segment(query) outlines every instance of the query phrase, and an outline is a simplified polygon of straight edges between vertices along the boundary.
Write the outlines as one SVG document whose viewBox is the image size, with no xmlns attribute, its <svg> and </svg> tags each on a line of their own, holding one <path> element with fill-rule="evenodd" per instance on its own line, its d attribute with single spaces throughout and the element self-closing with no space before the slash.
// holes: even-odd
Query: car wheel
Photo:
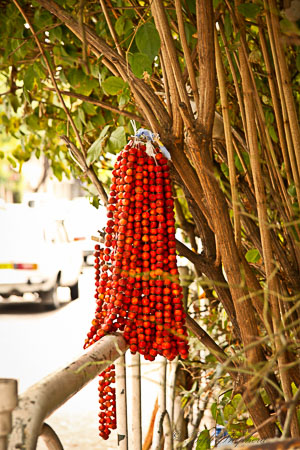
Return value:
<svg viewBox="0 0 300 450">
<path fill-rule="evenodd" d="M 74 285 L 70 286 L 70 290 L 71 300 L 74 300 L 78 298 L 79 296 L 79 290 L 78 279 L 77 281 Z"/>
<path fill-rule="evenodd" d="M 52 288 L 47 291 L 41 291 L 39 294 L 40 296 L 45 309 L 48 310 L 54 310 L 58 308 L 59 308 L 60 304 L 58 296 L 58 292 L 57 289 L 58 287 L 57 282 Z"/>
</svg>

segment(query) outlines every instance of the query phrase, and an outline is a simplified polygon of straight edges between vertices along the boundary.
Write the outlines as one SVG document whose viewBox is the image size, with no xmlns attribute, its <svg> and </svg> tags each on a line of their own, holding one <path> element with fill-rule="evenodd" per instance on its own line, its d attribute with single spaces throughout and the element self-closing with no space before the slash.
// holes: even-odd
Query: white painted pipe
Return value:
<svg viewBox="0 0 300 450">
<path fill-rule="evenodd" d="M 163 434 L 163 425 L 162 427 L 164 417 L 166 410 L 166 365 L 167 363 L 165 357 L 159 357 L 160 366 L 159 369 L 159 380 L 158 403 L 158 411 L 155 419 L 153 436 L 152 447 L 153 450 L 162 450 Z"/>
<path fill-rule="evenodd" d="M 106 336 L 96 343 L 83 355 L 64 368 L 49 375 L 31 387 L 23 394 L 19 397 L 19 404 L 15 409 L 13 413 L 13 429 L 9 441 L 8 450 L 14 450 L 18 448 L 23 448 L 27 450 L 35 450 L 39 434 L 40 435 L 44 421 L 48 417 L 57 409 L 85 386 L 89 382 L 105 369 L 123 353 L 127 350 L 127 345 L 122 335 L 116 332 L 115 334 Z"/>
<path fill-rule="evenodd" d="M 128 439 L 127 416 L 127 411 L 126 388 L 126 368 L 125 355 L 121 355 L 115 363 L 116 375 L 116 407 L 117 425 L 117 429 L 118 449 L 123 450 L 128 450 Z"/>
<path fill-rule="evenodd" d="M 7 379 L 3 378 L 5 379 L 0 379 L 0 450 L 7 450 L 7 438 L 11 431 L 12 427 L 12 413 L 13 409 L 17 406 L 17 380 L 13 379 Z"/>
<path fill-rule="evenodd" d="M 162 426 L 163 427 L 164 445 L 164 450 L 173 450 L 173 431 L 172 429 L 170 417 L 167 411 L 165 411 L 164 414 Z"/>
<path fill-rule="evenodd" d="M 167 395 L 166 402 L 166 408 L 169 414 L 169 418 L 170 418 L 172 428 L 174 428 L 174 404 L 175 400 L 176 382 L 176 378 L 178 363 L 178 359 L 177 357 L 172 361 L 168 362 L 167 367 L 167 384 L 166 391 Z"/>
<path fill-rule="evenodd" d="M 64 450 L 61 442 L 59 438 L 55 432 L 49 424 L 44 423 L 42 429 L 41 436 L 40 434 L 40 439 L 42 439 L 48 450 Z"/>
<path fill-rule="evenodd" d="M 137 353 L 131 357 L 131 365 L 132 387 L 132 433 L 131 446 L 132 450 L 142 450 L 142 438 L 141 415 L 141 376 L 140 355 L 141 354 Z"/>
</svg>

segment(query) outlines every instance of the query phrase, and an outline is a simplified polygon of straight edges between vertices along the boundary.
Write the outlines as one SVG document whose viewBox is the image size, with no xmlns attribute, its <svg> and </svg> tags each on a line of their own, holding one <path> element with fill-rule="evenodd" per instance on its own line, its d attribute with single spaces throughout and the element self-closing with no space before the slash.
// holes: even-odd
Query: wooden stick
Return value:
<svg viewBox="0 0 300 450">
<path fill-rule="evenodd" d="M 150 450 L 152 444 L 154 428 L 155 419 L 157 414 L 158 408 L 158 398 L 156 398 L 156 399 L 152 413 L 148 430 L 142 449 L 143 450 Z"/>
</svg>

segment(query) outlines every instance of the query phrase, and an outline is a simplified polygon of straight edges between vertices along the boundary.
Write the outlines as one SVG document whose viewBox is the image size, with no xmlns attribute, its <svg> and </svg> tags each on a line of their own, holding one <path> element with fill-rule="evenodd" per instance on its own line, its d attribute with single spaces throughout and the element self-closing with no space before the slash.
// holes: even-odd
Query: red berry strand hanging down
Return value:
<svg viewBox="0 0 300 450">
<path fill-rule="evenodd" d="M 185 360 L 188 355 L 187 333 L 185 325 L 185 315 L 182 302 L 183 298 L 176 261 L 175 224 L 171 182 L 167 160 L 158 148 L 153 148 L 150 143 L 150 153 L 141 140 L 134 138 L 119 154 L 113 170 L 108 205 L 105 247 L 95 246 L 95 258 L 96 312 L 84 346 L 88 347 L 105 335 L 118 330 L 122 331 L 132 354 L 138 352 L 152 362 L 158 354 L 172 361 L 178 354 Z M 108 439 L 111 429 L 116 429 L 116 416 L 115 389 L 109 385 L 114 382 L 114 364 L 100 374 L 99 389 L 99 433 L 102 438 Z"/>
</svg>

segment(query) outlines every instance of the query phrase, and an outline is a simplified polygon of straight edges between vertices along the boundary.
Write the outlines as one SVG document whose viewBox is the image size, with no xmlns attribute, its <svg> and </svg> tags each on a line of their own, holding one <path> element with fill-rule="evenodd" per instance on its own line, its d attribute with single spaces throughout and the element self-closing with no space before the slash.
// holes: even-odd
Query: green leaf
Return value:
<svg viewBox="0 0 300 450">
<path fill-rule="evenodd" d="M 243 402 L 241 394 L 236 394 L 231 401 L 232 406 L 236 409 L 239 407 L 240 409 L 241 407 L 243 403 Z"/>
<path fill-rule="evenodd" d="M 272 111 L 267 109 L 266 109 L 265 113 L 265 117 L 267 124 L 273 124 L 274 122 L 274 115 Z"/>
<path fill-rule="evenodd" d="M 110 127 L 110 125 L 106 125 L 102 130 L 99 137 L 96 140 L 89 148 L 87 152 L 87 156 L 86 161 L 88 166 L 89 166 L 95 162 L 99 157 L 103 148 L 103 143 L 107 134 L 107 132 Z"/>
<path fill-rule="evenodd" d="M 211 412 L 214 420 L 216 420 L 217 416 L 217 404 L 215 401 L 211 406 Z"/>
<path fill-rule="evenodd" d="M 291 183 L 288 188 L 287 191 L 290 196 L 295 197 L 296 195 L 296 188 L 294 183 Z"/>
<path fill-rule="evenodd" d="M 58 41 L 59 43 L 62 39 L 62 31 L 61 27 L 57 27 L 50 30 L 49 31 L 49 39 L 53 42 Z"/>
<path fill-rule="evenodd" d="M 216 9 L 221 2 L 223 0 L 213 0 L 213 8 Z"/>
<path fill-rule="evenodd" d="M 120 109 L 124 108 L 128 103 L 130 100 L 130 95 L 126 94 L 121 94 L 118 98 L 118 102 Z"/>
<path fill-rule="evenodd" d="M 34 69 L 33 65 L 30 65 L 28 69 L 26 71 L 23 79 L 24 85 L 27 91 L 32 91 L 37 77 L 37 75 Z"/>
<path fill-rule="evenodd" d="M 33 65 L 33 67 L 37 77 L 41 79 L 42 79 L 46 78 L 45 71 L 43 69 L 41 64 L 37 62 L 36 61 Z"/>
<path fill-rule="evenodd" d="M 273 125 L 270 125 L 266 128 L 268 128 L 269 134 L 272 139 L 275 143 L 278 143 L 278 138 L 277 134 Z"/>
<path fill-rule="evenodd" d="M 78 130 L 79 134 L 82 134 L 83 132 L 83 128 L 81 120 L 79 118 L 77 114 L 74 118 L 73 116 L 74 123 L 75 125 Z"/>
<path fill-rule="evenodd" d="M 210 443 L 210 435 L 208 430 L 206 429 L 202 431 L 198 437 L 196 445 L 196 450 L 206 450 L 211 448 Z"/>
<path fill-rule="evenodd" d="M 118 35 L 119 36 L 123 35 L 124 31 L 125 23 L 126 19 L 123 15 L 119 17 L 115 24 L 115 29 Z"/>
<path fill-rule="evenodd" d="M 185 21 L 184 26 L 186 37 L 189 46 L 191 44 L 193 40 L 194 40 L 195 43 L 197 39 L 193 38 L 193 36 L 196 32 L 196 28 L 191 24 Z"/>
<path fill-rule="evenodd" d="M 235 165 L 236 167 L 239 172 L 243 172 L 243 168 L 240 160 L 238 155 L 236 154 L 234 155 Z M 222 164 L 224 164 L 223 162 Z"/>
<path fill-rule="evenodd" d="M 16 168 L 17 166 L 16 160 L 12 157 L 9 155 L 7 155 L 7 160 L 9 161 L 13 168 Z"/>
<path fill-rule="evenodd" d="M 195 14 L 196 12 L 196 4 L 195 0 L 186 0 L 186 2 L 191 13 Z"/>
<path fill-rule="evenodd" d="M 224 26 L 226 38 L 229 39 L 231 38 L 232 30 L 233 32 L 232 26 L 230 13 L 229 15 L 228 11 L 225 11 L 224 18 Z"/>
<path fill-rule="evenodd" d="M 97 80 L 87 76 L 82 70 L 73 68 L 68 71 L 67 75 L 67 79 L 72 88 L 73 89 L 78 93 L 88 96 L 91 94 L 92 90 L 98 86 L 98 84 Z"/>
<path fill-rule="evenodd" d="M 58 164 L 54 163 L 52 163 L 52 170 L 55 177 L 60 181 L 62 181 L 63 175 L 63 171 L 62 167 Z"/>
<path fill-rule="evenodd" d="M 296 58 L 296 66 L 299 73 L 300 71 L 300 52 L 299 50 Z"/>
<path fill-rule="evenodd" d="M 246 424 L 249 426 L 253 426 L 254 425 L 252 420 L 253 419 L 249 418 L 246 420 Z"/>
<path fill-rule="evenodd" d="M 90 204 L 96 208 L 97 209 L 98 209 L 100 204 L 99 201 L 99 197 L 97 196 L 93 196 L 90 200 Z"/>
<path fill-rule="evenodd" d="M 86 125 L 85 114 L 83 109 L 79 107 L 78 106 L 77 113 L 78 117 L 81 122 L 85 125 Z"/>
<path fill-rule="evenodd" d="M 101 86 L 106 94 L 109 95 L 116 95 L 121 93 L 125 86 L 125 83 L 120 77 L 110 76 L 103 82 Z"/>
<path fill-rule="evenodd" d="M 221 169 L 225 176 L 228 177 L 229 175 L 229 169 L 227 165 L 225 164 L 227 163 L 221 163 Z"/>
<path fill-rule="evenodd" d="M 92 104 L 91 103 L 83 102 L 82 105 L 82 107 L 85 113 L 91 116 L 95 116 L 97 113 L 96 107 Z"/>
<path fill-rule="evenodd" d="M 58 135 L 67 134 L 67 126 L 65 122 L 59 122 L 57 126 L 56 125 L 56 130 Z"/>
<path fill-rule="evenodd" d="M 43 28 L 47 26 L 52 24 L 52 15 L 48 12 L 42 9 L 38 9 L 35 11 L 34 18 L 34 24 L 38 26 L 38 28 Z"/>
<path fill-rule="evenodd" d="M 113 153 L 117 150 L 121 150 L 126 144 L 126 137 L 124 127 L 117 127 L 112 133 L 108 141 L 108 147 L 109 151 Z"/>
<path fill-rule="evenodd" d="M 158 55 L 160 47 L 160 38 L 157 30 L 156 29 L 154 24 L 150 22 L 147 22 L 139 28 L 136 34 L 135 41 L 140 53 L 145 54 L 148 56 L 151 62 L 153 61 L 154 57 Z"/>
<path fill-rule="evenodd" d="M 260 252 L 256 249 L 250 249 L 252 250 L 248 250 L 245 256 L 245 257 L 248 262 L 255 263 L 259 261 L 261 257 Z"/>
<path fill-rule="evenodd" d="M 131 66 L 131 68 L 135 76 L 139 78 L 143 78 L 143 76 L 144 72 L 147 72 L 150 76 L 152 73 L 152 65 L 151 61 L 147 55 L 145 54 L 140 53 L 136 53 L 134 54 L 129 56 L 129 62 Z"/>
<path fill-rule="evenodd" d="M 17 112 L 18 107 L 20 106 L 19 103 L 18 98 L 17 96 L 13 94 L 9 94 L 8 97 L 7 97 L 11 106 L 15 113 L 16 112 Z"/>
<path fill-rule="evenodd" d="M 255 19 L 256 17 L 259 13 L 261 9 L 260 5 L 253 3 L 245 3 L 237 6 L 237 8 L 240 14 L 242 14 L 244 17 L 252 19 Z"/>
<path fill-rule="evenodd" d="M 25 120 L 26 124 L 33 130 L 39 130 L 40 128 L 40 123 L 39 119 L 36 114 L 32 114 L 28 116 L 27 116 Z"/>
<path fill-rule="evenodd" d="M 227 421 L 228 420 L 235 414 L 235 409 L 229 404 L 227 404 L 224 408 L 223 412 L 225 420 Z"/>
</svg>

